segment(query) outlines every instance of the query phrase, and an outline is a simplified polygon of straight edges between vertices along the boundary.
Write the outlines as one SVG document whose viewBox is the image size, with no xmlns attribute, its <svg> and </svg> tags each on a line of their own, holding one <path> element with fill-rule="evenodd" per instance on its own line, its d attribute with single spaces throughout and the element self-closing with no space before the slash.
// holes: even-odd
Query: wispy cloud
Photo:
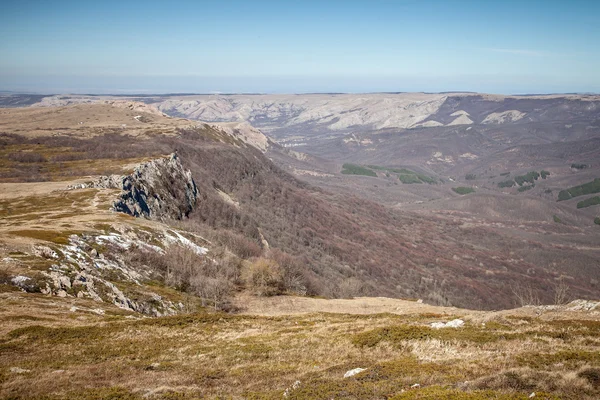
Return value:
<svg viewBox="0 0 600 400">
<path fill-rule="evenodd" d="M 496 48 L 485 48 L 484 50 L 493 52 L 510 54 L 517 55 L 530 56 L 537 57 L 541 57 L 553 55 L 553 54 L 547 52 L 535 50 L 523 49 Z"/>
</svg>

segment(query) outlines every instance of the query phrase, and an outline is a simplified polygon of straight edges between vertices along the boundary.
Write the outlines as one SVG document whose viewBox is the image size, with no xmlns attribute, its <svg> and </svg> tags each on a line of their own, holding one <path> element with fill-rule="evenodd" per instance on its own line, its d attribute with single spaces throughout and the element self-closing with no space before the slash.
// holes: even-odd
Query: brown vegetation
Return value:
<svg viewBox="0 0 600 400">
<path fill-rule="evenodd" d="M 116 133 L 112 133 L 85 139 L 81 139 L 65 136 L 29 138 L 14 134 L 0 134 L 0 178 L 0 182 L 29 182 L 55 180 L 63 180 L 80 176 L 117 173 L 122 173 L 124 164 L 139 163 L 144 157 L 158 156 L 163 153 L 163 148 L 150 142 L 136 141 L 129 137 Z"/>
<path fill-rule="evenodd" d="M 271 296 L 281 294 L 283 291 L 284 286 L 283 277 L 283 272 L 280 266 L 273 260 L 265 258 L 259 258 L 251 262 L 247 262 L 242 272 L 242 276 L 247 288 L 254 294 L 258 296 Z"/>
<path fill-rule="evenodd" d="M 295 258 L 299 276 L 310 292 L 331 297 L 361 295 L 384 295 L 393 297 L 422 298 L 433 303 L 486 308 L 510 307 L 517 303 L 510 293 L 510 285 L 518 282 L 531 285 L 544 303 L 552 303 L 554 299 L 545 289 L 555 279 L 549 270 L 544 270 L 534 276 L 527 273 L 536 265 L 525 260 L 514 263 L 504 249 L 513 245 L 522 246 L 520 241 L 510 239 L 485 228 L 464 228 L 452 220 L 420 216 L 391 210 L 379 204 L 354 197 L 333 194 L 298 181 L 278 168 L 257 151 L 247 148 L 238 148 L 218 143 L 205 144 L 192 137 L 187 136 L 177 139 L 181 157 L 192 171 L 199 187 L 200 197 L 197 210 L 190 215 L 188 225 L 192 230 L 204 225 L 241 234 L 257 243 L 261 240 L 259 230 L 272 248 L 280 250 Z M 571 288 L 579 296 L 590 295 L 592 288 L 585 288 L 587 281 L 578 279 L 578 286 Z M 230 194 L 239 202 L 239 206 L 225 202 L 214 189 Z"/>
<path fill-rule="evenodd" d="M 507 244 L 500 238 L 485 249 L 481 249 L 482 237 L 490 236 L 491 232 L 471 233 L 452 221 L 416 216 L 391 210 L 373 202 L 326 192 L 298 181 L 278 168 L 261 153 L 234 140 L 223 140 L 223 134 L 210 127 L 181 130 L 179 137 L 157 137 L 150 141 L 114 133 L 83 139 L 67 137 L 41 137 L 32 139 L 11 135 L 3 135 L 8 147 L 43 148 L 37 151 L 49 161 L 37 163 L 14 163 L 3 170 L 7 179 L 60 179 L 71 174 L 78 176 L 96 171 L 82 169 L 87 165 L 110 172 L 107 168 L 121 168 L 135 157 L 156 155 L 178 151 L 187 168 L 191 169 L 199 190 L 199 198 L 196 209 L 185 223 L 185 228 L 215 238 L 217 242 L 243 259 L 261 256 L 261 233 L 274 251 L 273 258 L 284 268 L 285 289 L 296 293 L 317 294 L 332 297 L 350 297 L 360 295 L 385 295 L 394 297 L 419 298 L 438 304 L 466 305 L 483 308 L 509 307 L 515 304 L 514 296 L 507 296 L 509 286 L 517 282 L 530 285 L 544 303 L 552 303 L 554 298 L 544 289 L 554 277 L 549 272 L 531 276 L 526 272 L 534 267 L 526 261 L 514 266 L 499 249 Z M 590 291 L 588 279 L 571 289 L 580 298 Z M 238 205 L 224 201 L 217 190 L 237 198 Z M 55 162 L 64 155 L 82 156 L 81 160 Z M 277 260 L 278 254 L 286 261 Z M 464 256 L 457 261 L 456 254 Z"/>
<path fill-rule="evenodd" d="M 176 245 L 172 245 L 162 254 L 146 249 L 129 250 L 126 254 L 128 265 L 139 270 L 145 270 L 149 269 L 156 279 L 169 287 L 198 296 L 201 300 L 202 306 L 209 306 L 217 310 L 229 310 L 229 298 L 236 286 L 240 281 L 240 259 L 224 252 L 218 254 L 217 249 L 213 249 L 211 258 L 200 255 L 190 248 Z"/>
<path fill-rule="evenodd" d="M 425 313 L 416 309 L 405 315 L 380 314 L 360 315 L 322 313 L 297 316 L 260 317 L 206 312 L 169 317 L 137 319 L 103 303 L 106 315 L 91 312 L 87 300 L 50 299 L 30 294 L 2 293 L 3 308 L 0 313 L 3 328 L 0 338 L 0 397 L 20 399 L 173 398 L 247 398 L 280 399 L 287 388 L 288 398 L 404 399 L 419 398 L 465 399 L 526 399 L 533 391 L 539 399 L 595 399 L 600 395 L 598 383 L 599 322 L 590 314 L 578 313 L 574 320 L 568 320 L 559 312 L 551 312 L 539 318 L 523 316 L 516 311 L 496 315 L 480 313 L 478 318 L 466 316 L 466 327 L 435 330 L 429 327 L 430 322 L 449 320 L 441 308 Z M 344 372 L 358 367 L 367 369 L 351 378 L 343 378 Z M 29 296 L 27 312 L 16 311 L 24 296 Z M 77 305 L 77 311 L 68 311 L 73 304 Z M 565 336 L 565 330 L 574 332 Z"/>
<path fill-rule="evenodd" d="M 346 298 L 370 294 L 422 299 L 440 304 L 462 304 L 471 308 L 509 307 L 517 298 L 526 303 L 563 303 L 570 294 L 594 295 L 594 262 L 583 276 L 563 277 L 534 257 L 518 258 L 512 250 L 534 248 L 561 252 L 529 238 L 508 238 L 484 225 L 468 224 L 451 217 L 435 217 L 397 211 L 367 200 L 330 193 L 294 179 L 258 151 L 207 126 L 180 130 L 177 137 L 157 135 L 151 142 L 116 132 L 77 139 L 66 137 L 28 138 L 4 135 L 6 155 L 2 171 L 11 180 L 81 176 L 90 160 L 95 167 L 120 168 L 133 158 L 177 151 L 195 178 L 200 195 L 196 210 L 186 220 L 171 223 L 205 239 L 210 253 L 203 255 L 184 245 L 171 245 L 162 253 L 143 249 L 90 246 L 104 258 L 121 256 L 129 267 L 151 277 L 140 284 L 122 281 L 116 272 L 113 280 L 122 290 L 148 288 L 175 301 L 193 299 L 182 311 L 198 310 L 194 300 L 207 308 L 201 312 L 162 318 L 142 318 L 106 303 L 73 297 L 61 298 L 18 292 L 9 284 L 17 268 L 31 275 L 48 271 L 52 260 L 31 260 L 26 253 L 12 253 L 10 267 L 0 270 L 0 397 L 58 399 L 141 398 L 281 398 L 287 389 L 287 398 L 390 398 L 525 399 L 534 391 L 537 398 L 598 399 L 600 325 L 593 314 L 550 312 L 532 306 L 520 311 L 489 314 L 434 308 L 416 302 L 384 308 L 385 314 L 370 314 L 367 300 L 355 300 L 365 315 L 329 314 L 258 316 L 226 314 L 215 310 L 231 310 L 230 296 L 243 288 L 259 296 L 264 305 L 295 300 L 287 297 L 265 297 L 288 293 Z M 112 193 L 91 189 L 1 200 L 2 234 L 62 247 L 82 227 L 109 232 L 115 221 L 145 232 L 135 219 L 106 212 Z M 463 328 L 432 329 L 430 322 L 444 322 L 457 316 L 467 322 Z M 367 370 L 350 378 L 342 378 L 345 372 L 358 366 Z M 93 209 L 97 213 L 82 221 L 73 218 Z M 318 300 L 305 297 L 295 307 Z M 526 289 L 509 293 L 517 284 Z M 28 165 L 41 175 L 29 175 Z M 148 243 L 156 240 L 148 230 Z"/>
<path fill-rule="evenodd" d="M 90 172 L 111 172 L 109 168 L 122 168 L 131 158 L 178 152 L 186 167 L 191 170 L 199 190 L 199 198 L 195 210 L 183 224 L 186 229 L 200 233 L 243 259 L 262 256 L 272 259 L 281 267 L 285 290 L 297 293 L 322 295 L 330 297 L 350 297 L 360 295 L 381 295 L 406 298 L 420 298 L 436 304 L 489 308 L 510 307 L 519 303 L 509 289 L 516 284 L 527 285 L 543 304 L 555 302 L 549 289 L 560 275 L 562 266 L 548 267 L 558 251 L 541 243 L 527 243 L 517 237 L 510 237 L 481 225 L 465 224 L 453 217 L 425 216 L 393 210 L 380 204 L 355 197 L 331 193 L 299 181 L 276 166 L 261 152 L 211 127 L 201 125 L 177 130 L 177 135 L 149 135 L 135 137 L 117 129 L 80 138 L 62 135 L 27 138 L 11 134 L 2 136 L 7 154 L 30 152 L 42 155 L 47 161 L 29 163 L 8 160 L 1 172 L 8 180 L 59 179 L 70 174 L 77 176 Z M 577 297 L 590 297 L 594 292 L 593 282 L 599 280 L 598 271 L 591 268 L 593 258 L 579 256 L 576 264 L 570 266 L 570 292 Z M 518 249 L 522 256 L 518 259 L 506 249 Z M 235 202 L 225 201 L 220 193 L 236 198 Z M 539 251 L 527 253 L 534 245 Z M 264 239 L 271 250 L 267 255 Z M 80 157 L 73 161 L 57 160 Z"/>
</svg>

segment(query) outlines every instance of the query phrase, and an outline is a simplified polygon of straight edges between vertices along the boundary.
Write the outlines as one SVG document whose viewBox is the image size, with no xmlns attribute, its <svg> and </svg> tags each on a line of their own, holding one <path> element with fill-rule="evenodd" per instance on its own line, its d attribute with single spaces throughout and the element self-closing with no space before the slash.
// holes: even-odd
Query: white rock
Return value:
<svg viewBox="0 0 600 400">
<path fill-rule="evenodd" d="M 446 324 L 443 322 L 434 322 L 430 324 L 431 327 L 435 329 L 438 329 L 446 327 Z"/>
<path fill-rule="evenodd" d="M 199 246 L 179 233 L 175 231 L 171 231 L 176 236 L 173 236 L 167 233 L 165 235 L 165 239 L 170 243 L 180 244 L 188 248 L 194 252 L 199 255 L 204 255 L 208 252 L 207 248 Z"/>
<path fill-rule="evenodd" d="M 566 305 L 566 308 L 570 310 L 577 311 L 591 311 L 597 309 L 595 308 L 600 308 L 600 301 L 584 300 L 575 300 L 570 303 Z"/>
<path fill-rule="evenodd" d="M 464 115 L 460 115 L 447 125 L 449 126 L 460 125 L 468 125 L 473 124 L 473 122 L 468 116 Z"/>
<path fill-rule="evenodd" d="M 35 245 L 33 248 L 33 254 L 38 257 L 57 259 L 59 258 L 58 254 L 53 250 L 50 248 L 46 246 L 40 245 Z"/>
<path fill-rule="evenodd" d="M 11 367 L 10 370 L 10 372 L 20 374 L 31 372 L 31 370 L 19 368 L 20 367 Z"/>
<path fill-rule="evenodd" d="M 155 370 L 159 368 L 160 367 L 160 363 L 156 362 L 152 363 L 145 369 L 151 370 Z"/>
<path fill-rule="evenodd" d="M 434 322 L 430 324 L 431 327 L 435 329 L 446 328 L 458 328 L 463 326 L 464 325 L 464 321 L 460 319 L 455 319 L 446 323 L 442 322 Z"/>
<path fill-rule="evenodd" d="M 289 397 L 291 393 L 292 392 L 300 387 L 301 383 L 302 382 L 298 380 L 294 382 L 292 386 L 288 388 L 284 391 L 283 396 L 285 398 Z"/>
<path fill-rule="evenodd" d="M 63 275 L 58 278 L 61 287 L 67 288 L 71 288 L 72 287 L 70 278 L 67 276 Z"/>
<path fill-rule="evenodd" d="M 533 392 L 527 397 L 532 398 L 534 398 L 536 396 L 535 392 Z"/>
<path fill-rule="evenodd" d="M 459 110 L 449 115 L 455 117 L 465 115 L 465 116 L 469 116 L 471 115 L 467 112 L 463 110 Z"/>
<path fill-rule="evenodd" d="M 361 372 L 367 370 L 364 368 L 356 368 L 348 371 L 344 374 L 344 378 L 347 378 L 355 375 Z"/>
<path fill-rule="evenodd" d="M 455 319 L 451 321 L 450 320 L 447 324 L 446 322 L 446 327 L 450 327 L 455 328 L 461 327 L 464 325 L 464 321 L 460 319 Z"/>
<path fill-rule="evenodd" d="M 526 114 L 517 110 L 507 110 L 507 111 L 491 113 L 482 121 L 482 124 L 500 124 L 517 121 L 525 117 Z"/>
<path fill-rule="evenodd" d="M 421 385 L 418 383 L 416 383 L 410 386 L 412 387 L 410 388 L 415 389 L 420 388 Z"/>
<path fill-rule="evenodd" d="M 19 286 L 24 283 L 32 279 L 26 276 L 19 275 L 12 278 L 11 281 L 14 285 Z"/>
</svg>

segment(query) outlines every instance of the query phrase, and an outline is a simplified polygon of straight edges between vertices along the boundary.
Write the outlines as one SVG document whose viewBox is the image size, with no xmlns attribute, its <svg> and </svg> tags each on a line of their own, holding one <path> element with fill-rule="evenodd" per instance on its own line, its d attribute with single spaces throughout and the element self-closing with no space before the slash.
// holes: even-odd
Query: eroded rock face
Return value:
<svg viewBox="0 0 600 400">
<path fill-rule="evenodd" d="M 133 216 L 159 220 L 176 219 L 181 219 L 187 216 L 194 208 L 198 193 L 196 185 L 189 170 L 184 169 L 177 155 L 173 153 L 171 156 L 150 161 L 139 165 L 131 175 L 121 176 L 117 175 L 105 176 L 93 182 L 79 185 L 75 187 L 115 188 L 124 190 L 114 203 L 112 209 L 116 211 L 125 213 Z"/>
<path fill-rule="evenodd" d="M 161 220 L 168 219 L 181 219 L 187 216 L 194 208 L 197 197 L 197 188 L 189 170 L 185 170 L 181 164 L 177 155 L 173 154 L 169 157 L 151 161 L 138 166 L 132 174 L 123 178 L 122 183 L 123 192 L 120 199 L 116 201 L 113 206 L 114 210 L 135 216 Z"/>
</svg>

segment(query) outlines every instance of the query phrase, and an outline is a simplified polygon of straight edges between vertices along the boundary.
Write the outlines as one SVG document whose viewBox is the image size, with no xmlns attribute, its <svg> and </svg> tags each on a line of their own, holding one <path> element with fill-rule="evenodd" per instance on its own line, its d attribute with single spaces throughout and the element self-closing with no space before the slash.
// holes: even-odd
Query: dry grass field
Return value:
<svg viewBox="0 0 600 400">
<path fill-rule="evenodd" d="M 161 318 L 144 318 L 108 305 L 77 299 L 63 299 L 13 292 L 1 293 L 0 380 L 2 398 L 84 399 L 199 398 L 282 398 L 286 392 L 286 398 L 345 399 L 437 399 L 525 399 L 535 392 L 535 398 L 594 399 L 600 395 L 600 316 L 597 312 L 567 311 L 565 307 L 551 310 L 531 307 L 520 310 L 491 313 L 436 307 L 392 300 L 376 314 L 339 313 L 344 308 L 330 307 L 337 312 L 326 312 L 268 316 L 201 312 Z M 432 329 L 430 323 L 464 318 L 464 327 Z M 302 299 L 278 297 L 268 301 L 276 307 Z M 347 300 L 348 306 L 362 308 L 370 299 Z M 345 372 L 355 368 L 366 369 L 353 377 L 344 378 Z M 326 300 L 313 300 L 325 312 L 328 307 Z"/>
</svg>

